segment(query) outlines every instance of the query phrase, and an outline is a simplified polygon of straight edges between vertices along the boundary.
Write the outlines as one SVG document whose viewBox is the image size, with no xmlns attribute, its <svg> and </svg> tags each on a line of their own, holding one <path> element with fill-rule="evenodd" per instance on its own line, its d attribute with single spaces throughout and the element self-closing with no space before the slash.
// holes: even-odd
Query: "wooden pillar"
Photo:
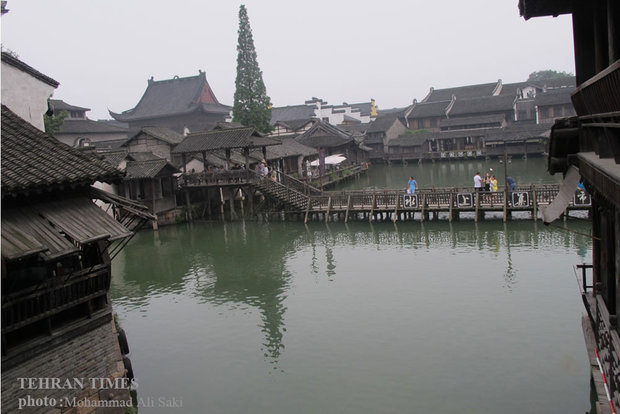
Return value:
<svg viewBox="0 0 620 414">
<path fill-rule="evenodd" d="M 531 187 L 532 198 L 533 212 L 533 217 L 535 223 L 537 220 L 537 201 L 536 190 L 534 184 L 532 184 Z"/>
<path fill-rule="evenodd" d="M 206 159 L 206 151 L 203 151 L 202 153 L 203 167 L 204 173 L 207 173 L 208 169 L 208 167 Z"/>
<path fill-rule="evenodd" d="M 243 149 L 243 153 L 245 160 L 245 165 L 246 171 L 248 171 L 250 170 L 249 153 L 249 147 L 244 147 Z"/>
<path fill-rule="evenodd" d="M 188 221 L 191 222 L 193 221 L 191 205 L 190 199 L 189 190 L 186 188 L 184 192 L 185 194 L 185 198 L 188 215 Z"/>
<path fill-rule="evenodd" d="M 480 193 L 480 192 L 481 191 L 476 191 L 475 194 L 475 212 L 474 221 L 478 223 L 479 213 Z"/>
<path fill-rule="evenodd" d="M 231 150 L 230 148 L 226 148 L 225 151 L 226 161 L 225 170 L 228 171 L 231 169 L 231 165 L 230 167 L 231 161 Z"/>
<path fill-rule="evenodd" d="M 222 187 L 219 187 L 220 199 L 220 206 L 221 220 L 224 221 L 225 221 L 225 211 L 224 207 L 225 205 L 225 201 L 223 193 Z"/>
<path fill-rule="evenodd" d="M 187 173 L 186 166 L 186 154 L 184 153 L 181 154 L 182 158 L 183 168 L 183 173 L 185 174 Z"/>
</svg>

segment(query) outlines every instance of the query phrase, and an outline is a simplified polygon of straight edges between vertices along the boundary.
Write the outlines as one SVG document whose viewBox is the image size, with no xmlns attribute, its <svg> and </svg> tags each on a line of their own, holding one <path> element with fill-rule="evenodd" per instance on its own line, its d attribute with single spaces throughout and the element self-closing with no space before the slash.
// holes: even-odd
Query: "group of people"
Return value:
<svg viewBox="0 0 620 414">
<path fill-rule="evenodd" d="M 480 172 L 477 172 L 473 179 L 474 183 L 474 187 L 476 191 L 484 191 L 488 192 L 492 191 L 494 192 L 498 191 L 498 183 L 496 177 L 487 172 L 484 178 L 480 175 Z M 510 190 L 512 191 L 516 190 L 516 183 L 512 177 L 508 176 L 506 180 Z"/>
<path fill-rule="evenodd" d="M 490 174 L 490 172 L 487 172 L 484 178 L 481 175 L 478 171 L 473 178 L 475 191 L 496 192 L 498 191 L 498 182 L 495 176 Z M 408 194 L 415 194 L 417 187 L 417 181 L 410 175 L 406 189 Z M 505 178 L 510 191 L 516 191 L 516 183 L 512 177 L 509 176 Z"/>
</svg>

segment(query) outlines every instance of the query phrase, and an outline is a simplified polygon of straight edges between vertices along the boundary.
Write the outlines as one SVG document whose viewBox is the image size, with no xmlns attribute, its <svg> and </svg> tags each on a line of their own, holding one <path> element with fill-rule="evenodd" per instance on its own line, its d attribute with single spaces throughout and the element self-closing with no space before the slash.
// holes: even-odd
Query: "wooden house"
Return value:
<svg viewBox="0 0 620 414">
<path fill-rule="evenodd" d="M 71 148 L 39 130 L 2 104 L 1 144 L 2 148 L 1 192 L 2 202 L 2 373 L 3 412 L 17 412 L 19 398 L 50 398 L 129 399 L 128 389 L 108 390 L 100 396 L 99 389 L 30 389 L 19 386 L 18 378 L 23 377 L 72 379 L 77 378 L 120 378 L 132 375 L 130 361 L 122 355 L 128 351 L 119 342 L 112 318 L 112 308 L 108 294 L 111 277 L 111 257 L 136 230 L 124 226 L 93 203 L 93 199 L 112 200 L 107 195 L 90 187 L 95 181 L 118 182 L 123 174 L 90 153 Z M 121 220 L 129 210 L 139 213 L 141 206 L 129 204 L 116 198 L 115 216 Z M 71 407 L 44 407 L 64 413 Z M 141 223 L 151 215 L 140 213 L 141 218 L 136 223 Z M 91 358 L 94 349 L 97 358 Z M 88 408 L 82 412 L 93 412 Z"/>
<path fill-rule="evenodd" d="M 601 413 L 619 412 L 620 408 L 620 340 L 618 318 L 620 311 L 620 66 L 620 9 L 616 0 L 598 0 L 591 2 L 575 2 L 563 0 L 519 0 L 520 14 L 526 19 L 542 16 L 556 16 L 560 14 L 572 14 L 576 77 L 576 88 L 570 96 L 577 116 L 557 121 L 553 126 L 550 138 L 548 165 L 550 173 L 563 173 L 568 194 L 577 186 L 576 181 L 580 177 L 591 197 L 592 239 L 592 263 L 576 265 L 586 312 L 581 319 L 597 401 L 595 411 Z M 574 179 L 576 168 L 579 174 Z"/>
<path fill-rule="evenodd" d="M 308 130 L 296 138 L 299 143 L 316 149 L 319 155 L 319 159 L 323 160 L 326 156 L 338 154 L 344 155 L 347 159 L 347 163 L 357 164 L 367 161 L 367 150 L 362 148 L 363 142 L 357 142 L 352 134 L 326 122 L 318 121 Z"/>
<path fill-rule="evenodd" d="M 127 149 L 129 153 L 151 153 L 166 160 L 174 165 L 180 165 L 181 162 L 180 157 L 172 157 L 172 149 L 183 140 L 185 136 L 169 128 L 163 127 L 143 127 L 133 135 L 121 146 Z"/>
<path fill-rule="evenodd" d="M 364 142 L 371 149 L 368 154 L 369 160 L 384 160 L 388 151 L 387 149 L 391 140 L 405 133 L 406 127 L 400 119 L 400 114 L 397 112 L 390 112 L 386 114 L 381 113 L 368 126 L 365 132 L 366 136 Z"/>
<path fill-rule="evenodd" d="M 217 122 L 224 121 L 230 118 L 232 107 L 219 103 L 208 82 L 204 72 L 200 71 L 197 76 L 183 77 L 176 76 L 172 79 L 156 81 L 152 78 L 148 80 L 147 88 L 136 106 L 121 113 L 109 112 L 115 120 L 129 124 L 130 135 L 138 131 L 145 126 L 165 127 L 182 134 L 187 130 L 194 132 L 212 129 Z"/>
</svg>

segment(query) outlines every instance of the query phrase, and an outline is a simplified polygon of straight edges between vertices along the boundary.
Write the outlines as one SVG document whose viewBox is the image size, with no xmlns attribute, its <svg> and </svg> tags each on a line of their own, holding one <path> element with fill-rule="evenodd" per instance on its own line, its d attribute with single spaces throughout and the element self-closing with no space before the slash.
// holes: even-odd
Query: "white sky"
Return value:
<svg viewBox="0 0 620 414">
<path fill-rule="evenodd" d="M 519 15 L 517 0 L 358 0 L 354 1 L 324 0 L 305 1 L 283 0 L 166 0 L 9 0 L 7 6 L 10 12 L 1 18 L 2 46 L 16 52 L 21 60 L 59 82 L 54 97 L 70 104 L 90 108 L 89 119 L 109 119 L 108 109 L 118 113 L 133 108 L 144 93 L 149 77 L 159 80 L 196 75 L 202 69 L 220 103 L 233 105 L 239 4 L 246 5 L 261 69 L 268 94 L 275 106 L 297 105 L 315 96 L 333 104 L 367 102 L 373 97 L 380 109 L 406 106 L 415 98 L 421 101 L 432 85 L 435 89 L 498 81 L 502 79 L 504 83 L 524 81 L 532 71 L 549 69 L 574 73 L 572 26 L 570 16 L 536 18 L 526 21 Z"/>
</svg>

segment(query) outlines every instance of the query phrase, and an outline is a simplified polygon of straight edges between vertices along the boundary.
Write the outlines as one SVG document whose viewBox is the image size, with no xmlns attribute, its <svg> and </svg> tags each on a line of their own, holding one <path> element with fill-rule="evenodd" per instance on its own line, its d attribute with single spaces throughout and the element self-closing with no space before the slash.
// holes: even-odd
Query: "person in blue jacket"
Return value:
<svg viewBox="0 0 620 414">
<path fill-rule="evenodd" d="M 407 192 L 409 194 L 414 194 L 416 190 L 417 184 L 416 180 L 411 176 L 408 181 L 408 185 Z"/>
</svg>

